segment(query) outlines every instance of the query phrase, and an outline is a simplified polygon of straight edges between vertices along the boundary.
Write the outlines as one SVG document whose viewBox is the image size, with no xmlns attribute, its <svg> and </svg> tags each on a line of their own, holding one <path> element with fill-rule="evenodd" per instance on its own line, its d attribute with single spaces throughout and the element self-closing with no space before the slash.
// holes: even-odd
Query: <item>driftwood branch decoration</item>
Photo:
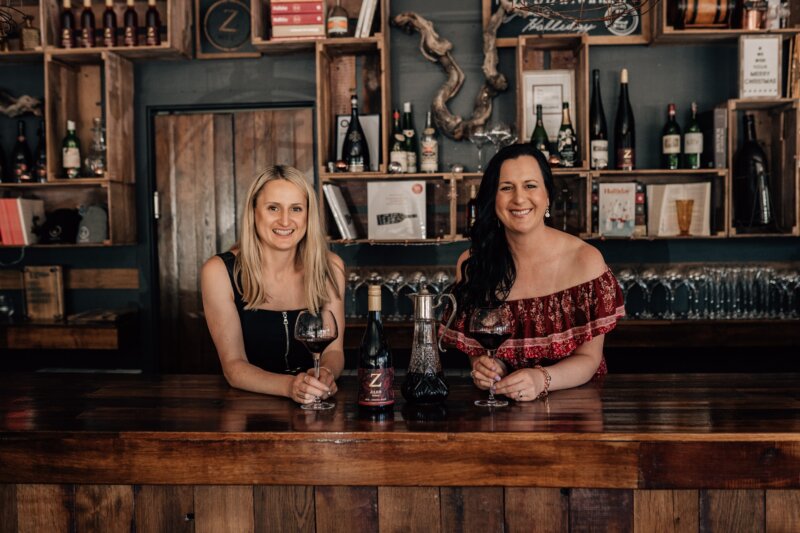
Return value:
<svg viewBox="0 0 800 533">
<path fill-rule="evenodd" d="M 9 93 L 0 88 L 0 114 L 4 114 L 12 118 L 29 113 L 35 116 L 42 116 L 42 102 L 38 99 L 31 96 L 25 95 L 15 98 Z"/>
<path fill-rule="evenodd" d="M 502 9 L 498 9 L 492 16 L 483 34 L 484 63 L 482 68 L 485 80 L 476 97 L 471 117 L 466 119 L 451 113 L 446 104 L 459 92 L 464 80 L 463 72 L 451 55 L 453 46 L 451 42 L 440 37 L 436 32 L 432 22 L 415 13 L 409 12 L 398 14 L 392 21 L 393 25 L 409 33 L 415 30 L 421 34 L 420 49 L 423 56 L 431 62 L 440 63 L 448 78 L 435 95 L 432 104 L 433 118 L 439 130 L 452 139 L 457 140 L 467 139 L 471 131 L 486 124 L 492 112 L 492 100 L 498 93 L 506 90 L 508 86 L 505 76 L 497 71 L 498 56 L 496 41 L 496 34 L 507 12 L 517 11 L 510 0 L 501 0 Z"/>
</svg>

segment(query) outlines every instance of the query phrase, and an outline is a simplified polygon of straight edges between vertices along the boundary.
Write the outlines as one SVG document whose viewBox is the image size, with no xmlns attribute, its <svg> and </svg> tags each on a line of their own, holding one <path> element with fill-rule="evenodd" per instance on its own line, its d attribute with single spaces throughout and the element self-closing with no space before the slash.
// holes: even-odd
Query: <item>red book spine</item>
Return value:
<svg viewBox="0 0 800 533">
<path fill-rule="evenodd" d="M 293 14 L 316 13 L 321 14 L 323 11 L 323 2 L 291 2 L 289 3 L 280 3 L 271 5 L 271 12 L 273 15 L 277 14 L 282 15 L 289 14 Z"/>
<path fill-rule="evenodd" d="M 323 18 L 322 14 L 298 14 L 276 15 L 272 15 L 272 22 L 273 26 L 286 25 L 302 25 L 323 24 Z"/>
</svg>

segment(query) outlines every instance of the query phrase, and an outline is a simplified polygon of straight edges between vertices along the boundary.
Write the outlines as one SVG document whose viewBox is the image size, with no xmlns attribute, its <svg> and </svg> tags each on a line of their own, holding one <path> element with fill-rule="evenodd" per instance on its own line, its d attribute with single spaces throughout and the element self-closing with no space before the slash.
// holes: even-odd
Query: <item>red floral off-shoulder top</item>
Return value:
<svg viewBox="0 0 800 533">
<path fill-rule="evenodd" d="M 541 364 L 545 366 L 570 355 L 578 346 L 614 329 L 619 318 L 625 315 L 623 293 L 610 269 L 597 278 L 567 289 L 545 296 L 507 301 L 515 320 L 512 337 L 498 349 L 496 357 L 503 360 L 512 370 Z M 471 356 L 485 355 L 485 351 L 478 342 L 468 336 L 465 316 L 460 313 L 450 329 L 445 330 L 443 342 Z M 608 373 L 604 357 L 595 375 L 599 376 Z"/>
</svg>

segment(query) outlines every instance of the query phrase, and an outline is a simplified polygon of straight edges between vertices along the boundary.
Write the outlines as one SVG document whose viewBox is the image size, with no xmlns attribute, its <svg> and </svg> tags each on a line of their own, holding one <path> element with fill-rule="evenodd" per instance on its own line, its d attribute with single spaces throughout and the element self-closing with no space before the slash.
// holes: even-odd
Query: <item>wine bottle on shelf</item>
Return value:
<svg viewBox="0 0 800 533">
<path fill-rule="evenodd" d="M 124 33 L 123 44 L 129 47 L 138 46 L 138 17 L 135 9 L 134 0 L 126 0 L 127 7 L 123 17 Z"/>
<path fill-rule="evenodd" d="M 62 48 L 75 48 L 75 36 L 76 24 L 74 15 L 71 8 L 71 0 L 63 0 L 63 7 L 60 16 L 60 22 L 61 36 L 60 43 Z"/>
<path fill-rule="evenodd" d="M 408 170 L 408 158 L 405 146 L 405 137 L 401 128 L 400 121 L 400 112 L 396 108 L 393 112 L 393 123 L 392 142 L 390 152 L 390 172 L 406 173 Z"/>
<path fill-rule="evenodd" d="M 668 104 L 668 119 L 663 129 L 662 138 L 662 151 L 663 167 L 666 169 L 674 170 L 679 168 L 681 143 L 681 131 L 676 119 L 676 107 L 674 103 Z"/>
<path fill-rule="evenodd" d="M 146 32 L 146 45 L 151 46 L 159 46 L 161 43 L 161 22 L 159 13 L 156 4 L 156 0 L 148 0 L 148 7 L 145 18 Z"/>
<path fill-rule="evenodd" d="M 92 142 L 84 163 L 84 167 L 89 175 L 95 177 L 105 177 L 107 165 L 106 162 L 106 149 L 105 130 L 102 119 L 98 117 L 93 118 L 92 137 Z"/>
<path fill-rule="evenodd" d="M 465 214 L 466 219 L 465 222 L 464 237 L 470 238 L 472 228 L 476 223 L 478 214 L 477 201 L 477 188 L 475 184 L 471 184 L 469 191 L 469 199 L 466 205 Z"/>
<path fill-rule="evenodd" d="M 431 111 L 428 111 L 426 117 L 426 124 L 420 142 L 420 170 L 424 173 L 433 173 L 438 172 L 438 163 L 439 145 L 436 136 L 436 131 L 433 125 Z"/>
<path fill-rule="evenodd" d="M 593 90 L 590 108 L 590 164 L 592 169 L 602 170 L 608 168 L 608 138 L 607 125 L 604 112 L 600 88 L 599 70 L 594 69 L 593 72 Z"/>
<path fill-rule="evenodd" d="M 745 139 L 743 144 L 737 152 L 734 159 L 733 180 L 734 210 L 734 224 L 737 228 L 745 230 L 767 230 L 772 229 L 774 219 L 769 181 L 769 166 L 767 156 L 756 139 L 755 119 L 753 115 L 748 113 L 744 116 L 745 130 Z"/>
<path fill-rule="evenodd" d="M 629 97 L 628 76 L 628 69 L 622 69 L 620 77 L 620 92 L 615 124 L 615 136 L 616 168 L 620 170 L 633 170 L 635 167 L 635 124 L 634 117 Z"/>
<path fill-rule="evenodd" d="M 377 214 L 377 225 L 383 225 L 398 224 L 402 222 L 407 219 L 413 218 L 417 218 L 419 216 L 415 213 L 411 213 L 407 214 L 403 213 L 386 213 L 382 214 Z"/>
<path fill-rule="evenodd" d="M 358 100 L 357 96 L 354 92 L 351 96 L 351 114 L 343 145 L 342 157 L 346 162 L 348 172 L 362 172 L 370 170 L 370 162 L 368 145 L 359 119 L 358 108 Z"/>
<path fill-rule="evenodd" d="M 6 182 L 9 178 L 10 171 L 8 163 L 6 159 L 5 153 L 3 149 L 2 136 L 0 136 L 0 182 Z"/>
<path fill-rule="evenodd" d="M 531 138 L 531 144 L 544 155 L 547 160 L 550 155 L 549 150 L 549 140 L 543 124 L 542 111 L 542 105 L 536 105 L 536 123 Z"/>
<path fill-rule="evenodd" d="M 701 157 L 703 150 L 703 135 L 697 120 L 697 105 L 694 101 L 691 105 L 691 119 L 684 133 L 684 138 L 683 142 L 684 150 L 684 167 L 690 169 L 699 169 L 701 164 Z"/>
<path fill-rule="evenodd" d="M 348 37 L 348 18 L 346 10 L 341 5 L 341 0 L 336 0 L 335 4 L 332 5 L 328 13 L 326 26 L 327 32 L 327 36 L 330 38 Z"/>
<path fill-rule="evenodd" d="M 575 167 L 578 157 L 578 147 L 576 134 L 571 122 L 569 108 L 569 104 L 563 101 L 562 108 L 562 122 L 558 133 L 557 142 L 557 149 L 560 161 L 560 166 L 565 167 Z"/>
<path fill-rule="evenodd" d="M 41 121 L 37 130 L 38 141 L 34 159 L 34 168 L 35 180 L 41 183 L 47 182 L 47 162 L 46 141 L 44 129 L 44 122 Z"/>
<path fill-rule="evenodd" d="M 13 176 L 13 181 L 20 183 L 28 183 L 33 181 L 33 158 L 27 143 L 25 127 L 25 122 L 22 120 L 17 120 L 17 137 L 16 142 L 13 148 L 11 157 Z"/>
<path fill-rule="evenodd" d="M 62 144 L 62 167 L 64 171 L 64 177 L 72 179 L 80 177 L 81 160 L 80 147 L 80 143 L 76 133 L 76 126 L 74 121 L 68 119 L 67 124 L 67 134 L 64 138 Z"/>
<path fill-rule="evenodd" d="M 365 332 L 359 350 L 358 376 L 359 384 L 358 402 L 359 408 L 371 412 L 382 412 L 392 410 L 395 399 L 393 386 L 394 378 L 394 371 L 391 351 L 385 336 L 381 316 L 381 285 L 371 284 L 368 287 L 368 314 Z"/>
<path fill-rule="evenodd" d="M 95 17 L 92 8 L 92 0 L 83 0 L 83 9 L 81 13 L 81 46 L 84 48 L 94 48 L 96 43 L 95 38 L 96 26 Z"/>
<path fill-rule="evenodd" d="M 117 18 L 114 9 L 114 0 L 105 0 L 105 9 L 103 15 L 103 46 L 108 47 L 112 47 L 117 46 Z"/>
<path fill-rule="evenodd" d="M 417 135 L 414 126 L 413 116 L 410 102 L 405 102 L 404 107 L 403 120 L 402 125 L 405 138 L 405 145 L 408 161 L 408 173 L 418 173 L 418 168 L 417 162 L 418 160 L 418 144 Z"/>
</svg>

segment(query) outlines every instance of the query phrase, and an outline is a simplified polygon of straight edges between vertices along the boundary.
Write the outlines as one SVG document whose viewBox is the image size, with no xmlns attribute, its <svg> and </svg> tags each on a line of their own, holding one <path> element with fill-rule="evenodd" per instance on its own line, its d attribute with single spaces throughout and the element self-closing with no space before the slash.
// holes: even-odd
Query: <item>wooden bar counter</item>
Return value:
<svg viewBox="0 0 800 533">
<path fill-rule="evenodd" d="M 374 420 L 361 416 L 355 406 L 356 379 L 344 376 L 335 410 L 317 413 L 302 411 L 291 401 L 233 390 L 218 376 L 163 376 L 14 374 L 0 377 L 0 531 L 649 531 L 800 531 L 800 375 L 610 375 L 602 382 L 552 394 L 547 402 L 523 403 L 492 411 L 472 404 L 486 393 L 474 389 L 467 377 L 449 377 L 450 395 L 443 409 L 410 409 L 399 396 L 393 418 Z"/>
</svg>

